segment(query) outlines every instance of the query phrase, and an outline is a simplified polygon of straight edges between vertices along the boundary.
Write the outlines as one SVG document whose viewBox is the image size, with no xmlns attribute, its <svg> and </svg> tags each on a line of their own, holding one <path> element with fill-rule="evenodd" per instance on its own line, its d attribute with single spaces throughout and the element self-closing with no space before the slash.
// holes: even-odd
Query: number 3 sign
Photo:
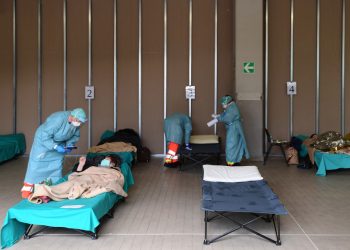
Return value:
<svg viewBox="0 0 350 250">
<path fill-rule="evenodd" d="M 287 82 L 287 95 L 296 95 L 297 93 L 296 82 Z"/>
<path fill-rule="evenodd" d="M 85 99 L 94 99 L 94 86 L 85 86 Z"/>
</svg>

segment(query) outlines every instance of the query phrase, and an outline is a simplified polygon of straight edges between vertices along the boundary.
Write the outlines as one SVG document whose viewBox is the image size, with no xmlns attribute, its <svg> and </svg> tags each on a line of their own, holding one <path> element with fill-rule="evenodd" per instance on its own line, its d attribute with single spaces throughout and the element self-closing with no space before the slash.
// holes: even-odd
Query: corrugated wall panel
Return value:
<svg viewBox="0 0 350 250">
<path fill-rule="evenodd" d="M 68 1 L 67 6 L 67 108 L 70 110 L 77 107 L 83 108 L 88 115 L 88 103 L 85 99 L 85 86 L 88 85 L 88 1 L 82 0 L 76 0 L 74 1 Z M 81 131 L 81 137 L 77 145 L 80 148 L 75 152 L 84 154 L 86 152 L 88 141 L 88 126 L 87 123 L 82 126 Z"/>
<path fill-rule="evenodd" d="M 164 6 L 163 0 L 142 1 L 142 124 L 144 144 L 155 153 L 163 153 L 163 86 Z M 92 0 L 92 84 L 95 88 L 95 99 L 91 101 L 92 105 L 91 122 L 92 132 L 91 145 L 96 144 L 104 130 L 113 128 L 113 78 L 114 74 L 113 39 L 113 0 Z M 26 134 L 29 152 L 35 130 L 39 126 L 38 111 L 39 107 L 38 92 L 38 0 L 18 0 L 17 7 L 18 29 L 17 33 L 18 51 L 18 131 Z M 193 82 L 197 87 L 197 96 L 192 106 L 194 129 L 194 133 L 213 133 L 213 129 L 205 126 L 214 110 L 214 1 L 208 0 L 203 1 L 193 0 L 193 29 L 192 68 Z M 117 129 L 132 128 L 138 131 L 138 0 L 118 2 L 117 30 L 118 60 L 118 76 Z M 42 93 L 42 122 L 53 112 L 64 109 L 64 53 L 63 0 L 42 0 L 41 23 Z M 176 112 L 188 113 L 188 102 L 185 98 L 185 87 L 188 83 L 189 69 L 189 1 L 168 0 L 168 70 L 167 115 Z M 85 87 L 88 83 L 88 1 L 84 0 L 67 1 L 67 110 L 82 106 L 88 114 L 88 102 L 85 98 Z M 229 0 L 221 0 L 218 5 L 218 98 L 225 94 L 234 94 L 233 29 L 233 2 Z M 2 46 L 0 63 L 3 65 L 0 70 L 1 88 L 1 104 L 3 121 L 0 125 L 0 133 L 12 133 L 12 0 L 1 1 L 2 18 L 1 27 Z M 78 144 L 79 149 L 73 153 L 85 153 L 88 145 L 88 123 L 81 127 L 81 138 Z M 225 129 L 219 124 L 218 134 L 224 137 Z"/>
<path fill-rule="evenodd" d="M 289 130 L 289 98 L 286 93 L 286 83 L 290 78 L 290 0 L 269 0 L 269 70 L 269 98 L 268 103 L 269 107 L 268 126 L 271 134 L 277 138 L 288 138 Z"/>
<path fill-rule="evenodd" d="M 18 132 L 22 132 L 25 133 L 27 144 L 31 145 L 35 131 L 39 124 L 38 119 L 38 101 L 37 68 L 37 0 L 19 0 L 17 4 L 17 77 L 18 89 L 17 93 L 18 107 L 17 113 L 18 117 L 17 124 Z"/>
<path fill-rule="evenodd" d="M 1 12 L 0 17 L 0 30 L 1 34 L 0 45 L 0 98 L 1 102 L 0 109 L 1 120 L 0 125 L 0 134 L 8 134 L 13 132 L 13 105 L 12 72 L 13 74 L 12 67 L 13 60 L 12 53 L 13 46 L 12 39 L 12 0 L 5 0 L 0 2 L 0 8 Z"/>
<path fill-rule="evenodd" d="M 106 129 L 113 130 L 114 107 L 113 109 L 114 102 L 113 67 L 114 58 L 113 49 L 113 22 L 114 18 L 113 13 L 113 0 L 94 0 L 92 6 L 92 21 L 93 19 L 92 31 L 92 83 L 95 87 L 95 98 L 92 102 L 92 114 L 93 118 L 92 123 L 92 145 L 96 145 L 99 141 L 101 135 Z"/>
<path fill-rule="evenodd" d="M 345 50 L 346 54 L 345 61 L 345 90 L 345 134 L 350 133 L 350 1 L 346 1 L 346 35 Z"/>
<path fill-rule="evenodd" d="M 143 73 L 142 82 L 143 86 L 142 95 L 142 140 L 144 145 L 150 148 L 151 152 L 160 153 L 163 151 L 163 94 L 163 45 L 164 9 L 163 0 L 150 0 L 143 6 L 143 37 L 142 35 L 143 46 L 142 60 L 143 66 Z"/>
<path fill-rule="evenodd" d="M 297 94 L 294 98 L 294 134 L 304 134 L 309 135 L 315 132 L 315 121 L 316 75 L 316 0 L 295 0 L 294 11 L 295 36 L 294 71 L 294 79 L 297 83 Z"/>
<path fill-rule="evenodd" d="M 118 129 L 127 128 L 132 128 L 138 131 L 138 0 L 131 0 L 129 1 L 118 1 L 118 61 L 119 65 L 118 67 L 119 71 L 118 76 Z"/>
<path fill-rule="evenodd" d="M 47 116 L 56 111 L 63 110 L 63 14 L 63 7 L 62 0 L 44 0 L 42 3 L 42 111 L 43 123 Z"/>
<path fill-rule="evenodd" d="M 234 80 L 234 73 L 235 69 L 234 58 L 235 58 L 234 53 L 235 46 L 234 41 L 235 33 L 234 26 L 235 28 L 234 21 L 234 2 L 230 0 L 219 0 L 218 3 L 218 102 L 217 100 L 218 113 L 224 112 L 219 101 L 221 97 L 227 94 L 231 94 L 234 96 L 235 85 Z M 226 134 L 226 130 L 223 123 L 219 123 L 217 126 L 217 134 L 222 138 L 222 142 L 223 148 L 225 144 L 224 142 Z"/>
<path fill-rule="evenodd" d="M 188 0 L 169 0 L 168 3 L 168 78 L 167 111 L 168 115 L 177 112 L 188 114 L 188 103 L 185 97 L 185 86 L 189 84 L 188 73 L 188 59 L 189 51 L 188 38 L 189 40 L 188 31 L 188 14 L 189 16 Z"/>
<path fill-rule="evenodd" d="M 341 13 L 342 0 L 321 0 L 320 11 L 321 18 L 320 25 L 320 101 L 320 133 L 330 130 L 341 132 L 340 119 L 340 104 L 341 82 Z"/>
<path fill-rule="evenodd" d="M 193 76 L 193 80 L 192 84 L 196 86 L 196 98 L 193 102 L 192 109 L 193 133 L 198 134 L 209 134 L 213 133 L 212 128 L 208 128 L 206 124 L 211 118 L 211 114 L 213 113 L 214 87 L 214 13 L 214 1 L 210 0 L 193 1 Z"/>
</svg>

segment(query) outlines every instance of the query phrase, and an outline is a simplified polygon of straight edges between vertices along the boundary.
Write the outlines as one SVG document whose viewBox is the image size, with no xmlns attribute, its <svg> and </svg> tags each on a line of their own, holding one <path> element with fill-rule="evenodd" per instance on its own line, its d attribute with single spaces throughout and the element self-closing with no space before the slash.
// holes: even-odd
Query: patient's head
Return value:
<svg viewBox="0 0 350 250">
<path fill-rule="evenodd" d="M 119 157 L 112 155 L 106 155 L 104 159 L 101 161 L 100 166 L 104 167 L 108 167 L 113 168 L 118 167 L 120 163 Z"/>
<path fill-rule="evenodd" d="M 318 135 L 317 137 L 317 134 L 311 134 L 309 138 L 313 139 L 317 139 Z"/>
</svg>

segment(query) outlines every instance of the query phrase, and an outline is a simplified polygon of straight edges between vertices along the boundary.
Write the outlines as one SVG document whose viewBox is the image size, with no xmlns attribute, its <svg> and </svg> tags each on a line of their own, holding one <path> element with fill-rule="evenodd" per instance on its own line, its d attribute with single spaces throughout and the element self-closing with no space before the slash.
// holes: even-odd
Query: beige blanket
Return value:
<svg viewBox="0 0 350 250">
<path fill-rule="evenodd" d="M 137 150 L 137 148 L 128 143 L 122 142 L 113 142 L 111 143 L 105 143 L 101 145 L 97 146 L 92 146 L 94 147 L 89 148 L 88 152 L 94 153 L 109 152 L 136 152 Z"/>
<path fill-rule="evenodd" d="M 123 189 L 124 181 L 124 177 L 122 173 L 117 170 L 111 168 L 99 167 L 91 167 L 82 172 L 75 172 L 68 176 L 68 181 L 67 181 L 54 186 L 48 186 L 44 184 L 36 184 L 34 188 L 34 193 L 27 199 L 31 202 L 40 204 L 42 201 L 40 196 L 49 196 L 52 200 L 59 201 L 65 199 L 90 198 L 102 193 L 111 191 L 126 198 L 127 194 Z"/>
</svg>

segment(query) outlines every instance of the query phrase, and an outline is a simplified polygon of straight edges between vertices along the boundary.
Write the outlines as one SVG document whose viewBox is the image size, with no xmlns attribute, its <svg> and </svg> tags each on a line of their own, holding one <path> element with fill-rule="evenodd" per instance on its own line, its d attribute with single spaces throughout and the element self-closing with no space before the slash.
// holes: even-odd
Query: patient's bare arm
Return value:
<svg viewBox="0 0 350 250">
<path fill-rule="evenodd" d="M 79 160 L 79 164 L 77 168 L 77 172 L 83 171 L 82 170 L 84 166 L 86 161 L 86 157 L 80 157 Z"/>
</svg>

